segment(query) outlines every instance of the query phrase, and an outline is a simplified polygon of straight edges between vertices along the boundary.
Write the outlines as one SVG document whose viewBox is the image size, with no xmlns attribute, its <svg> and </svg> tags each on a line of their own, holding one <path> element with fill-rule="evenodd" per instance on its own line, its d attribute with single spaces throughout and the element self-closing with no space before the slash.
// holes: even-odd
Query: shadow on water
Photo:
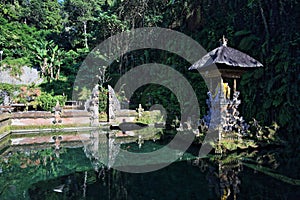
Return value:
<svg viewBox="0 0 300 200">
<path fill-rule="evenodd" d="M 166 140 L 159 140 L 161 134 L 149 129 L 141 132 L 133 132 L 130 137 L 116 137 L 117 133 L 93 131 L 89 133 L 77 133 L 73 135 L 82 135 L 82 140 L 78 142 L 64 142 L 64 134 L 60 143 L 61 147 L 57 148 L 57 143 L 34 145 L 11 146 L 2 153 L 0 159 L 0 199 L 273 199 L 300 199 L 299 164 L 299 156 L 287 149 L 272 149 L 252 151 L 237 152 L 225 155 L 209 155 L 205 158 L 197 158 L 198 146 L 193 146 L 175 162 L 162 169 L 146 173 L 128 173 L 109 168 L 118 163 L 118 154 L 120 149 L 138 153 L 150 152 L 161 148 L 166 144 Z M 106 159 L 108 166 L 99 161 Z"/>
</svg>

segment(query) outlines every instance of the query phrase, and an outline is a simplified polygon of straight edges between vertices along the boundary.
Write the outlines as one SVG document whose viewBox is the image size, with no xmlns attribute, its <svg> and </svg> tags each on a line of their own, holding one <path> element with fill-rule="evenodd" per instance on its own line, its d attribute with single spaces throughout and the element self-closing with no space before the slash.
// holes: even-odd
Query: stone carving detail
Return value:
<svg viewBox="0 0 300 200">
<path fill-rule="evenodd" d="M 1 91 L 0 89 L 0 98 L 2 101 L 2 103 L 0 103 L 1 108 L 0 109 L 0 113 L 5 112 L 10 112 L 14 109 L 10 108 L 10 101 L 11 103 L 10 97 L 6 91 Z"/>
<path fill-rule="evenodd" d="M 241 136 L 245 135 L 247 130 L 248 130 L 249 126 L 244 120 L 242 116 L 239 116 L 238 106 L 240 105 L 241 101 L 237 99 L 240 93 L 239 91 L 235 91 L 233 95 L 233 100 L 229 100 L 228 105 L 227 103 L 227 108 L 222 116 L 222 127 L 224 132 L 226 133 L 234 131 L 234 132 L 238 133 L 239 136 Z"/>
<path fill-rule="evenodd" d="M 0 98 L 4 99 L 3 100 L 2 105 L 4 106 L 8 106 L 10 103 L 10 97 L 6 91 L 0 91 Z"/>
<path fill-rule="evenodd" d="M 219 124 L 221 124 L 220 131 L 222 133 L 222 137 L 227 136 L 232 137 L 236 137 L 236 135 L 229 134 L 234 132 L 238 134 L 238 138 L 246 134 L 249 126 L 244 120 L 242 116 L 239 116 L 240 114 L 238 110 L 238 106 L 242 103 L 238 98 L 240 93 L 239 91 L 235 91 L 233 95 L 233 100 L 228 99 L 227 94 L 224 98 L 224 94 L 219 91 L 213 99 L 211 92 L 208 92 L 208 98 L 206 102 L 208 106 L 209 110 L 206 116 L 202 117 L 204 118 L 200 120 L 200 132 L 206 132 L 210 126 L 212 129 L 217 129 Z"/>
<path fill-rule="evenodd" d="M 98 126 L 99 124 L 99 86 L 98 84 L 93 88 L 92 93 L 90 99 L 87 100 L 85 104 L 85 110 L 87 110 L 90 114 L 90 125 L 93 126 Z"/>
<path fill-rule="evenodd" d="M 116 114 L 120 111 L 121 108 L 120 103 L 116 96 L 114 89 L 109 85 L 108 84 L 109 99 L 109 103 L 108 107 L 109 109 L 109 119 L 114 119 L 116 118 Z"/>
<path fill-rule="evenodd" d="M 62 108 L 59 103 L 59 101 L 57 101 L 56 104 L 56 106 L 52 109 L 54 113 L 54 118 L 53 122 L 54 124 L 61 123 L 62 123 L 61 114 L 62 116 Z"/>
<path fill-rule="evenodd" d="M 220 93 L 221 93 L 219 89 L 217 92 L 217 93 L 213 99 L 211 92 L 207 92 L 208 98 L 206 101 L 206 103 L 209 109 L 207 115 L 204 116 L 203 119 L 200 120 L 200 124 L 201 130 L 202 132 L 206 130 L 210 127 L 214 129 L 217 128 L 218 124 L 220 124 Z"/>
</svg>

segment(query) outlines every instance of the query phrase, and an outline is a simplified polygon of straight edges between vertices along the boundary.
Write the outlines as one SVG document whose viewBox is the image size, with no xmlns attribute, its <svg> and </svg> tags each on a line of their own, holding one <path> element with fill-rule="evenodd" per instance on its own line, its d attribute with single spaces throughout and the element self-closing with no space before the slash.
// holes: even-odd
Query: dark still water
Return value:
<svg viewBox="0 0 300 200">
<path fill-rule="evenodd" d="M 78 144 L 65 145 L 58 151 L 51 147 L 21 146 L 8 148 L 1 154 L 0 171 L 0 199 L 100 199 L 135 199 L 139 200 L 166 199 L 174 200 L 179 199 L 266 199 L 274 200 L 279 199 L 300 199 L 299 167 L 297 154 L 293 152 L 288 153 L 281 150 L 270 150 L 252 151 L 241 153 L 236 153 L 224 156 L 212 156 L 202 159 L 196 157 L 197 148 L 191 148 L 175 162 L 161 169 L 146 173 L 128 173 L 116 170 L 110 169 L 95 160 L 87 151 L 86 146 Z M 136 152 L 148 152 L 162 147 L 160 141 L 152 142 L 146 141 L 141 145 L 136 142 L 121 144 L 121 148 Z"/>
</svg>

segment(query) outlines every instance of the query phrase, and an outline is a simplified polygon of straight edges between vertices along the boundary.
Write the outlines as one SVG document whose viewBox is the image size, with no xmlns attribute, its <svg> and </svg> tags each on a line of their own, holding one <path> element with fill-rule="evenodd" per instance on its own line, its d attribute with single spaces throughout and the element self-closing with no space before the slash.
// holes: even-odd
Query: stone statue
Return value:
<svg viewBox="0 0 300 200">
<path fill-rule="evenodd" d="M 98 126 L 99 124 L 99 86 L 98 84 L 93 88 L 90 100 L 89 105 L 88 111 L 91 113 L 90 122 L 91 126 Z"/>
<path fill-rule="evenodd" d="M 120 103 L 116 96 L 114 89 L 109 85 L 108 84 L 109 98 L 108 96 L 109 100 L 108 107 L 109 111 L 108 116 L 109 114 L 109 119 L 114 119 L 116 118 L 116 114 L 120 111 L 121 108 Z"/>
<path fill-rule="evenodd" d="M 54 124 L 58 123 L 62 123 L 61 114 L 62 116 L 62 107 L 60 105 L 58 100 L 57 99 L 56 105 L 53 109 L 54 115 L 55 118 L 53 122 Z"/>
<path fill-rule="evenodd" d="M 229 83 L 223 83 L 223 88 L 224 96 L 225 98 L 230 99 L 230 90 L 231 90 L 228 84 Z"/>
<path fill-rule="evenodd" d="M 144 111 L 144 110 L 141 105 L 140 103 L 139 106 L 137 110 L 138 114 L 138 118 L 141 118 Z"/>
</svg>

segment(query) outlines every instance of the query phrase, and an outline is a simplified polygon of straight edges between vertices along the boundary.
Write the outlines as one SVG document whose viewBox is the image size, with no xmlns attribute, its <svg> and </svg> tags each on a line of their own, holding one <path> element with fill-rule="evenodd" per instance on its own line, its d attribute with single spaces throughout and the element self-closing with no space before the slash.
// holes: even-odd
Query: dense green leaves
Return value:
<svg viewBox="0 0 300 200">
<path fill-rule="evenodd" d="M 36 38 L 42 37 L 42 32 L 37 31 L 35 28 L 30 27 L 25 24 L 23 24 L 16 22 L 9 22 L 2 18 L 0 29 L 0 46 L 3 51 L 2 60 L 3 58 L 3 65 L 12 63 L 12 60 L 16 59 L 20 59 L 23 61 L 18 65 L 31 65 L 30 59 L 33 57 L 33 46 L 36 42 Z M 12 67 L 12 65 L 9 66 Z"/>
<path fill-rule="evenodd" d="M 44 110 L 47 111 L 52 111 L 52 110 L 56 105 L 58 101 L 61 106 L 63 106 L 65 104 L 66 98 L 65 96 L 59 95 L 54 96 L 49 93 L 46 93 L 44 92 L 39 96 L 37 98 L 38 105 Z"/>
</svg>

